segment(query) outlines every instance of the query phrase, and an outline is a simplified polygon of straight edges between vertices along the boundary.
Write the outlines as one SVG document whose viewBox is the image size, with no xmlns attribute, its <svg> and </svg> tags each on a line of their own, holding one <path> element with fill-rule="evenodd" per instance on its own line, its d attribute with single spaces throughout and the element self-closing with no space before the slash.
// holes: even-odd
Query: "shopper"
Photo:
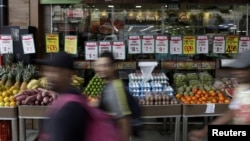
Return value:
<svg viewBox="0 0 250 141">
<path fill-rule="evenodd" d="M 115 116 L 115 122 L 119 129 L 122 134 L 123 140 L 124 141 L 129 141 L 131 130 L 131 117 L 130 119 L 131 112 L 129 108 L 124 85 L 122 81 L 118 78 L 117 71 L 115 66 L 115 62 L 114 57 L 112 53 L 105 50 L 95 62 L 95 71 L 98 76 L 103 79 L 104 79 L 105 85 L 103 92 L 101 95 L 100 103 L 99 108 Z"/>
<path fill-rule="evenodd" d="M 234 124 L 250 124 L 250 106 L 249 109 L 244 109 L 242 108 L 244 103 L 243 104 L 242 99 L 249 100 L 250 98 L 250 51 L 246 51 L 238 56 L 238 58 L 232 63 L 228 66 L 235 69 L 233 72 L 234 76 L 237 77 L 237 78 L 239 82 L 239 86 L 235 89 L 234 96 L 230 104 L 229 105 L 229 109 L 221 116 L 217 118 L 209 124 L 212 125 L 222 125 L 227 124 L 231 122 Z M 189 139 L 192 141 L 200 141 L 204 139 L 207 135 L 208 129 L 206 125 L 205 127 L 200 130 L 192 130 L 189 134 Z M 242 96 L 240 92 L 243 92 L 242 91 L 247 92 L 245 91 L 249 91 L 247 94 L 249 95 L 244 95 L 244 98 L 242 98 Z M 245 114 L 241 114 L 239 113 L 244 113 Z"/>
<path fill-rule="evenodd" d="M 88 115 L 81 105 L 80 103 L 74 102 L 69 102 L 62 106 L 58 112 L 54 113 L 49 113 L 50 119 L 46 120 L 44 124 L 43 133 L 39 140 L 46 140 L 43 135 L 49 136 L 49 141 L 84 141 L 87 121 Z M 52 55 L 43 60 L 38 60 L 35 62 L 42 65 L 42 71 L 43 75 L 47 77 L 48 83 L 48 88 L 55 91 L 59 93 L 59 97 L 64 94 L 81 95 L 80 91 L 70 85 L 71 83 L 71 77 L 73 73 L 74 66 L 73 65 L 73 58 L 68 54 L 64 52 L 60 52 Z"/>
</svg>

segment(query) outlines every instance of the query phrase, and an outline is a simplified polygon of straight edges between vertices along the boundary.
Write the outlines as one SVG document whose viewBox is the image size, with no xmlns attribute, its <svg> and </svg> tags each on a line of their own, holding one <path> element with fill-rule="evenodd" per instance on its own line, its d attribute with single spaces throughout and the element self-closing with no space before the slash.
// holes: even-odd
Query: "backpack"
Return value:
<svg viewBox="0 0 250 141">
<path fill-rule="evenodd" d="M 128 104 L 132 114 L 131 113 L 132 125 L 131 123 L 132 131 L 132 136 L 135 137 L 141 137 L 141 132 L 143 128 L 143 122 L 141 114 L 142 116 L 142 110 L 137 99 L 129 93 L 128 89 L 125 86 L 125 90 L 127 98 Z"/>
<path fill-rule="evenodd" d="M 67 94 L 63 94 L 58 97 L 56 101 L 54 101 L 53 106 L 53 108 L 49 109 L 53 111 L 51 112 L 55 112 L 57 111 L 67 103 L 70 102 L 76 102 L 80 103 L 87 112 L 89 116 L 88 126 L 86 132 L 87 130 L 85 141 L 121 141 L 121 134 L 120 134 L 118 129 L 115 127 L 114 120 L 113 116 L 109 115 L 101 110 L 97 108 L 93 107 L 90 107 L 84 97 L 80 95 Z M 48 138 L 48 134 L 43 137 Z"/>
</svg>

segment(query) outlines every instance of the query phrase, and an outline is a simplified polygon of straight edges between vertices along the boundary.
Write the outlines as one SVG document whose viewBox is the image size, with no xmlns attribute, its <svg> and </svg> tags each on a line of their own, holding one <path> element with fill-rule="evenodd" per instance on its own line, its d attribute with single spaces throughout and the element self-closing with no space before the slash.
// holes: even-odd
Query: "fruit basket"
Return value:
<svg viewBox="0 0 250 141">
<path fill-rule="evenodd" d="M 228 104 L 224 103 L 209 103 L 205 104 L 183 104 L 182 107 L 183 110 L 182 111 L 183 115 L 189 116 L 190 115 L 204 116 L 205 115 L 217 115 L 222 114 L 227 111 L 228 107 Z"/>
<path fill-rule="evenodd" d="M 21 105 L 19 106 L 18 107 L 18 111 L 19 117 L 46 117 L 44 118 L 48 117 L 46 115 L 46 108 L 47 110 L 48 106 L 39 106 L 25 105 Z"/>
<path fill-rule="evenodd" d="M 0 107 L 0 118 L 17 118 L 17 107 Z"/>
<path fill-rule="evenodd" d="M 142 115 L 143 117 L 148 116 L 162 117 L 171 116 L 176 116 L 181 115 L 181 104 L 175 104 L 173 105 L 143 105 L 142 108 Z"/>
</svg>

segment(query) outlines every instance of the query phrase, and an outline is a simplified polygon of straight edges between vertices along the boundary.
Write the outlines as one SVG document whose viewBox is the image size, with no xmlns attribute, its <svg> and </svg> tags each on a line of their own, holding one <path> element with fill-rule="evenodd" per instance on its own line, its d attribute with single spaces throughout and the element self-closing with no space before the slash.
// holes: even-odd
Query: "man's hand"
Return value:
<svg viewBox="0 0 250 141">
<path fill-rule="evenodd" d="M 205 129 L 200 129 L 202 130 L 195 130 L 191 131 L 188 135 L 189 140 L 192 141 L 201 141 L 205 138 L 207 133 Z"/>
</svg>

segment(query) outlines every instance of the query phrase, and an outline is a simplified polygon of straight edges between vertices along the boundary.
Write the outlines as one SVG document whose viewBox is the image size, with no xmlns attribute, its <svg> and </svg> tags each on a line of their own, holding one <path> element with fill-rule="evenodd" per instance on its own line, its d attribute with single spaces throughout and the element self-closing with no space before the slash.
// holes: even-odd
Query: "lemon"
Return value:
<svg viewBox="0 0 250 141">
<path fill-rule="evenodd" d="M 5 107 L 9 107 L 10 105 L 10 103 L 9 102 L 5 102 L 4 105 Z"/>
<path fill-rule="evenodd" d="M 11 101 L 9 105 L 13 107 L 17 105 L 16 104 L 13 100 L 12 103 Z"/>
<path fill-rule="evenodd" d="M 3 107 L 4 106 L 4 102 L 0 102 L 0 107 Z"/>
<path fill-rule="evenodd" d="M 0 96 L 0 102 L 3 102 L 3 98 L 4 97 Z"/>
<path fill-rule="evenodd" d="M 16 89 L 12 91 L 13 95 L 16 95 L 19 91 L 20 90 L 16 90 Z"/>
<path fill-rule="evenodd" d="M 2 94 L 3 97 L 7 97 L 8 95 L 8 94 L 5 90 Z"/>
<path fill-rule="evenodd" d="M 4 97 L 4 102 L 9 102 L 9 97 Z"/>
<path fill-rule="evenodd" d="M 14 96 L 10 96 L 9 99 L 10 102 L 14 102 L 15 101 Z"/>
</svg>

